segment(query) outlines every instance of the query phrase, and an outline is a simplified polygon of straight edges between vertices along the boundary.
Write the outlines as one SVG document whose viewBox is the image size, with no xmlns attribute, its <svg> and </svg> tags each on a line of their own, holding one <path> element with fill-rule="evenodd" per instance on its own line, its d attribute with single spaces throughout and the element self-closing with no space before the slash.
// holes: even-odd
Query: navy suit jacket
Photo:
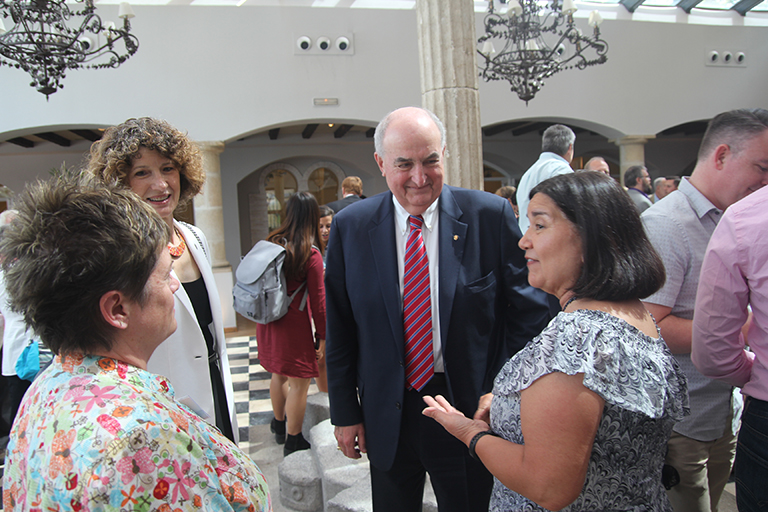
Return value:
<svg viewBox="0 0 768 512">
<path fill-rule="evenodd" d="M 391 192 L 386 192 L 348 206 L 334 218 L 328 247 L 326 273 L 327 334 L 326 356 L 332 424 L 346 426 L 364 423 L 369 460 L 380 470 L 391 468 L 398 441 L 405 382 L 402 306 L 395 241 L 394 205 Z M 439 307 L 442 350 L 451 403 L 470 417 L 475 412 L 480 395 L 491 391 L 494 378 L 506 360 L 542 330 L 549 318 L 545 294 L 528 285 L 524 254 L 517 245 L 521 235 L 509 202 L 491 193 L 444 186 L 439 199 Z"/>
<path fill-rule="evenodd" d="M 339 213 L 344 208 L 361 200 L 359 196 L 353 194 L 339 200 L 327 204 L 325 205 L 329 207 L 333 210 L 335 214 Z"/>
</svg>

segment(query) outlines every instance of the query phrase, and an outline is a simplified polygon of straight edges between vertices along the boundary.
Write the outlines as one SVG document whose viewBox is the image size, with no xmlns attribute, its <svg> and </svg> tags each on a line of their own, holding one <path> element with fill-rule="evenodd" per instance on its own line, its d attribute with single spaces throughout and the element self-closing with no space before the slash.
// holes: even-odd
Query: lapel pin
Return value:
<svg viewBox="0 0 768 512">
<path fill-rule="evenodd" d="M 453 238 L 454 241 L 457 241 L 459 237 L 457 236 L 459 235 L 454 235 Z"/>
</svg>

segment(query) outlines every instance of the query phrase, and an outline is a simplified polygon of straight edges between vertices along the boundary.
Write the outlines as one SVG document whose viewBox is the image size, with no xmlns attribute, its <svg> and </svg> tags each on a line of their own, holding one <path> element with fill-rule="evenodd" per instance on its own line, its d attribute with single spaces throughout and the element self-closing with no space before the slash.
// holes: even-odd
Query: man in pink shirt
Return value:
<svg viewBox="0 0 768 512">
<path fill-rule="evenodd" d="M 745 401 L 734 466 L 737 504 L 740 512 L 762 510 L 760 504 L 768 503 L 768 428 L 768 217 L 765 210 L 768 205 L 768 187 L 764 187 L 728 208 L 711 237 L 701 269 L 693 322 L 692 361 L 702 374 L 742 388 Z M 754 172 L 768 175 L 768 160 L 756 163 Z"/>
</svg>

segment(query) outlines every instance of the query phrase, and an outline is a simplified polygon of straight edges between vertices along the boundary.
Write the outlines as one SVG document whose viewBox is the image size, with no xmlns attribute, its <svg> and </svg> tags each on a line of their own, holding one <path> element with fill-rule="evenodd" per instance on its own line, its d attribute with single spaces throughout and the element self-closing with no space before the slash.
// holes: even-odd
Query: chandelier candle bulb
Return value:
<svg viewBox="0 0 768 512">
<path fill-rule="evenodd" d="M 490 41 L 486 41 L 483 45 L 481 52 L 485 57 L 489 58 L 493 56 L 496 52 L 492 42 Z"/>
<path fill-rule="evenodd" d="M 599 12 L 600 11 L 594 10 L 590 13 L 589 18 L 589 22 L 588 20 L 589 25 L 596 28 L 602 23 L 603 19 Z"/>
<path fill-rule="evenodd" d="M 519 16 L 522 14 L 523 10 L 522 6 L 518 0 L 510 0 L 509 5 L 507 13 L 510 17 Z"/>
<path fill-rule="evenodd" d="M 119 5 L 119 10 L 118 17 L 124 19 L 131 19 L 135 17 L 134 11 L 128 2 L 121 2 Z"/>
</svg>

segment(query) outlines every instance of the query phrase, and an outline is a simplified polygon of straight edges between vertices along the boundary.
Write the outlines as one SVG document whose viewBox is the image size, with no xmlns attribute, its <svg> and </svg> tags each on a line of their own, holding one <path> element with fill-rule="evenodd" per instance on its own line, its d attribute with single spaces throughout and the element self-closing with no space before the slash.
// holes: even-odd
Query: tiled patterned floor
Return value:
<svg viewBox="0 0 768 512">
<path fill-rule="evenodd" d="M 255 335 L 236 335 L 227 338 L 227 349 L 229 356 L 236 406 L 238 424 L 240 436 L 240 446 L 246 453 L 250 453 L 250 440 L 252 427 L 269 424 L 272 418 L 272 408 L 269 395 L 270 375 L 259 365 L 257 347 Z M 309 395 L 317 392 L 316 386 L 313 382 L 309 389 Z"/>
</svg>

